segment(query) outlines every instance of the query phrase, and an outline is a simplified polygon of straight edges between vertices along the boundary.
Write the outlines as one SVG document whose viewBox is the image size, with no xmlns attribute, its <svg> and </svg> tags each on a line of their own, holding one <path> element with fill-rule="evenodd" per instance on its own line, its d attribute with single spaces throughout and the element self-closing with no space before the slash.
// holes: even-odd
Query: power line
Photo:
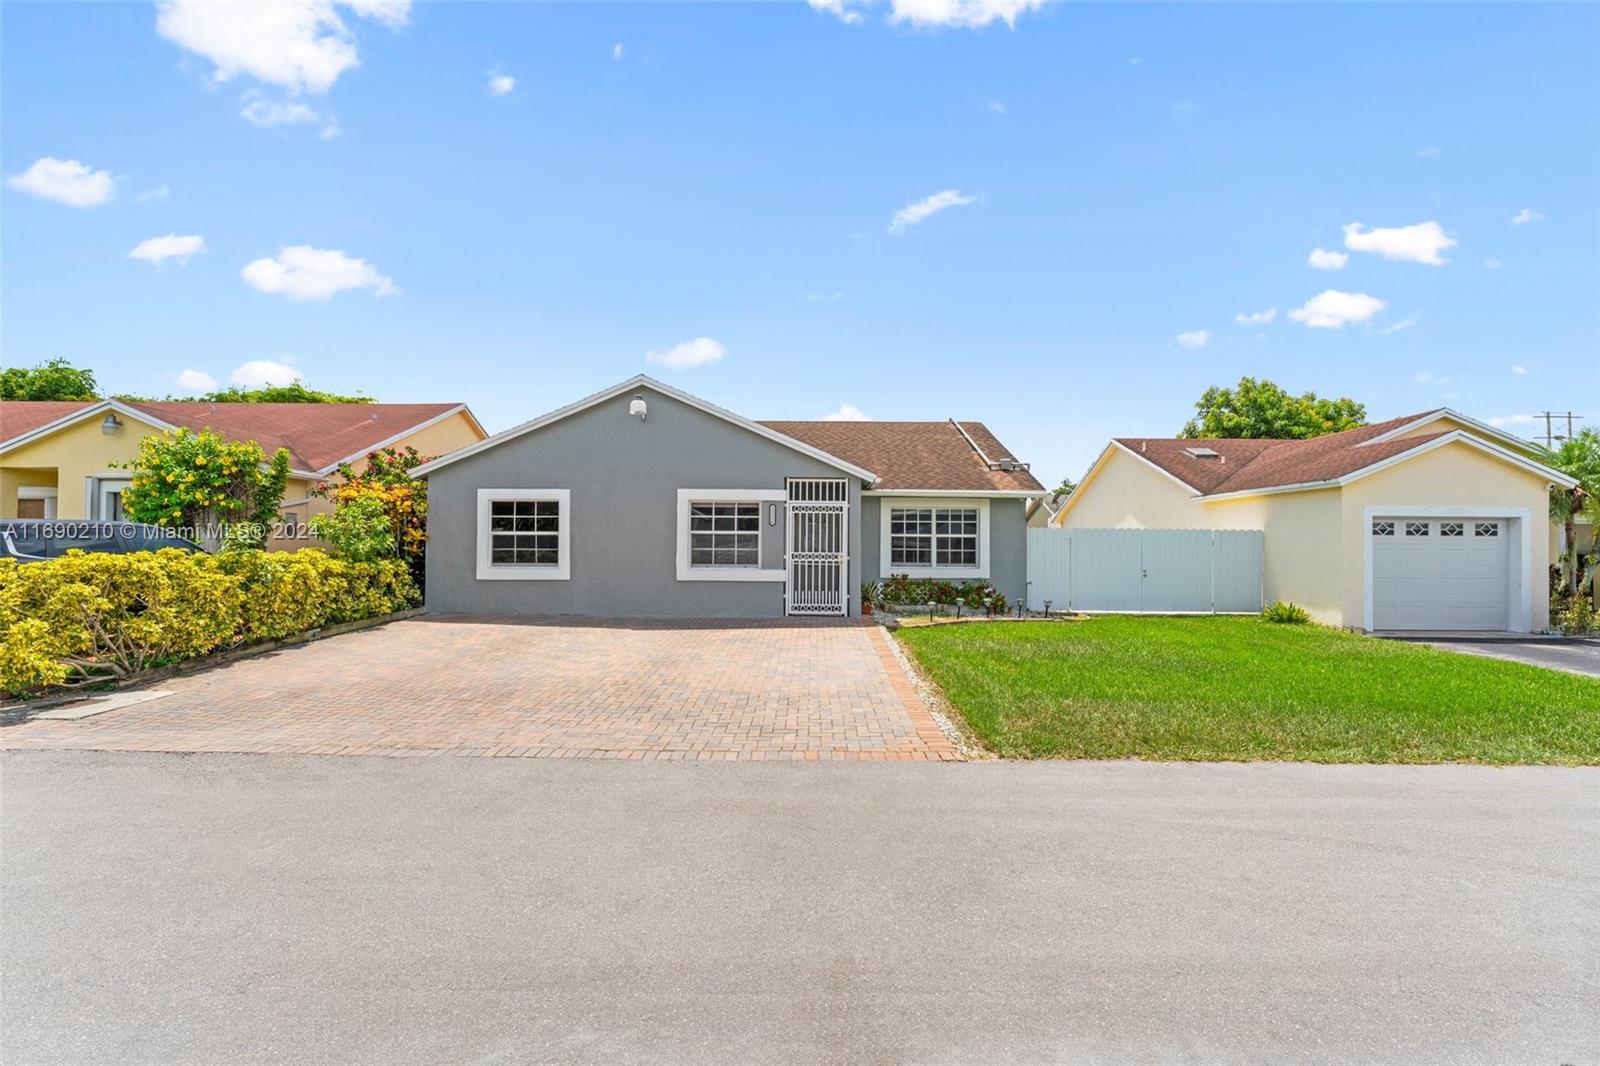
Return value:
<svg viewBox="0 0 1600 1066">
<path fill-rule="evenodd" d="M 1568 440 L 1573 437 L 1575 420 L 1581 421 L 1585 416 L 1579 415 L 1569 410 L 1565 412 L 1542 411 L 1534 417 L 1544 419 L 1546 428 L 1543 439 L 1546 449 L 1553 449 L 1556 442 Z M 1563 435 L 1555 432 L 1554 423 L 1558 419 L 1564 419 L 1566 424 L 1566 433 Z"/>
</svg>

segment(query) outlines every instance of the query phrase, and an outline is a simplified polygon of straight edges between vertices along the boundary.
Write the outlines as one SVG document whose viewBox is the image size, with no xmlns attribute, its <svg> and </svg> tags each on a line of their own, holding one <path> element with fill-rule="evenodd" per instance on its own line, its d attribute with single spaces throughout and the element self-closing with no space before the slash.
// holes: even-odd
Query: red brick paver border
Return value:
<svg viewBox="0 0 1600 1066">
<path fill-rule="evenodd" d="M 425 618 L 347 634 L 162 682 L 172 695 L 76 721 L 29 720 L 0 730 L 0 748 L 422 756 L 463 756 L 698 760 L 954 760 L 960 757 L 921 703 L 878 627 L 839 620 L 709 621 L 572 620 L 536 622 L 467 618 Z"/>
</svg>

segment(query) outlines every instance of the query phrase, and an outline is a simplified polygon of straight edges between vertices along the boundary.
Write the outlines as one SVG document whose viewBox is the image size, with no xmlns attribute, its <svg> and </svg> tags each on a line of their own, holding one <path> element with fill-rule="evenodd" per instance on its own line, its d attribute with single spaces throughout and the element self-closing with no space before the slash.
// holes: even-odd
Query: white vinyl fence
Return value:
<svg viewBox="0 0 1600 1066">
<path fill-rule="evenodd" d="M 1263 607 L 1263 531 L 1255 530 L 1090 529 L 1029 528 L 1027 532 L 1027 607 L 1042 612 L 1048 599 L 1051 611 L 1126 613 L 1255 613 Z"/>
</svg>

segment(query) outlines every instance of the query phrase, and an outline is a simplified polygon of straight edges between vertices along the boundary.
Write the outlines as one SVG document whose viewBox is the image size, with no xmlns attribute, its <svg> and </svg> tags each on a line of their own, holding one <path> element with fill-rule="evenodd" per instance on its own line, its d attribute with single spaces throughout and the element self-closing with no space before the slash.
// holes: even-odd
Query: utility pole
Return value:
<svg viewBox="0 0 1600 1066">
<path fill-rule="evenodd" d="M 1571 439 L 1574 433 L 1574 420 L 1580 420 L 1584 417 L 1569 410 L 1565 412 L 1543 411 L 1534 417 L 1544 419 L 1546 426 L 1546 432 L 1544 436 L 1544 441 L 1546 449 L 1553 449 L 1556 442 Z M 1554 432 L 1553 419 L 1564 419 L 1566 423 L 1566 432 L 1564 436 Z"/>
</svg>

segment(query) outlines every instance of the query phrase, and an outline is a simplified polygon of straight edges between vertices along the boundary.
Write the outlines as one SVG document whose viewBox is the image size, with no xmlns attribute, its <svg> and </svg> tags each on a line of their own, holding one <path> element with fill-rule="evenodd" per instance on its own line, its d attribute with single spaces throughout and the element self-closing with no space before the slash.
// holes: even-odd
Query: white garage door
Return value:
<svg viewBox="0 0 1600 1066">
<path fill-rule="evenodd" d="M 1502 630 L 1508 628 L 1509 529 L 1505 518 L 1429 518 L 1400 516 L 1375 518 L 1368 534 L 1372 537 L 1373 628 L 1377 630 Z"/>
</svg>

